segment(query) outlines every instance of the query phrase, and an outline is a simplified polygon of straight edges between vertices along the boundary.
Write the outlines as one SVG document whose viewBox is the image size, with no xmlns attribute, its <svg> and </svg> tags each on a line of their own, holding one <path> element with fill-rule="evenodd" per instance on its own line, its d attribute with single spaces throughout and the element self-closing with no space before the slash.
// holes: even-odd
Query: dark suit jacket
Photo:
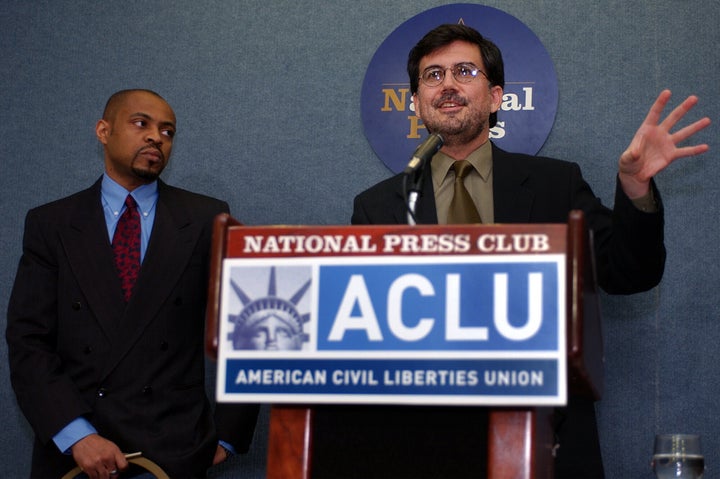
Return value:
<svg viewBox="0 0 720 479">
<path fill-rule="evenodd" d="M 584 210 L 588 227 L 593 231 L 599 284 L 607 292 L 613 294 L 630 294 L 648 290 L 657 285 L 662 277 L 665 261 L 663 209 L 659 194 L 653 182 L 653 191 L 658 207 L 657 213 L 646 213 L 636 209 L 617 183 L 614 208 L 610 210 L 601 203 L 584 180 L 577 164 L 553 159 L 505 152 L 493 144 L 493 190 L 495 223 L 566 223 L 571 209 Z M 352 224 L 406 224 L 407 220 L 402 187 L 402 175 L 397 175 L 364 191 L 355 198 Z M 416 219 L 419 224 L 437 224 L 437 219 L 429 162 L 423 176 L 422 189 L 416 205 Z"/>
<path fill-rule="evenodd" d="M 614 210 L 604 207 L 583 179 L 577 164 L 551 159 L 505 152 L 493 145 L 493 178 L 494 214 L 496 223 L 566 223 L 571 209 L 581 209 L 585 212 L 587 225 L 594 233 L 599 284 L 608 292 L 628 294 L 650 289 L 659 283 L 664 269 L 663 214 L 659 194 L 653 187 L 658 206 L 657 213 L 643 213 L 636 208 L 617 184 Z M 320 477 L 382 477 L 445 478 L 476 477 L 485 470 L 485 444 L 476 431 L 487 430 L 487 418 L 482 408 L 376 407 L 329 407 L 317 411 L 316 447 Z M 603 477 L 593 401 L 572 397 L 569 406 L 557 411 L 558 457 L 556 464 L 556 477 L 579 478 Z M 367 189 L 355 198 L 352 224 L 406 224 L 407 219 L 401 174 Z M 429 163 L 424 170 L 421 192 L 416 205 L 417 224 L 435 224 L 437 220 Z M 359 452 L 366 460 L 355 461 L 353 454 Z"/>
<path fill-rule="evenodd" d="M 206 395 L 203 344 L 209 253 L 213 216 L 229 209 L 224 202 L 159 183 L 159 195 L 152 234 L 134 293 L 127 305 L 123 302 L 102 208 L 99 180 L 91 188 L 29 211 L 26 220 L 23 251 L 9 305 L 7 332 L 12 383 L 20 406 L 36 434 L 32 477 L 58 477 L 75 465 L 71 456 L 62 456 L 52 441 L 53 436 L 79 415 L 89 420 L 101 435 L 115 442 L 125 452 L 139 451 L 165 469 L 172 477 L 202 477 L 211 463 L 218 439 L 210 403 Z M 258 409 L 218 407 L 218 425 L 227 427 L 222 438 L 243 451 L 248 450 Z"/>
</svg>

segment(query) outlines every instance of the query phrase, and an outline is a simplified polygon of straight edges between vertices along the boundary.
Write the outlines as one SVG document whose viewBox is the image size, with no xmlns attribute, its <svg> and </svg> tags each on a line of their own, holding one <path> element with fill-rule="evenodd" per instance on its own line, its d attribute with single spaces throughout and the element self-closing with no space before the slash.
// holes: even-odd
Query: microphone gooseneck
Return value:
<svg viewBox="0 0 720 479">
<path fill-rule="evenodd" d="M 444 141 L 441 135 L 437 133 L 433 133 L 416 148 L 410 161 L 404 171 L 403 180 L 403 191 L 406 202 L 407 218 L 408 224 L 412 225 L 416 224 L 415 213 L 415 208 L 421 187 L 424 166 L 442 146 Z"/>
<path fill-rule="evenodd" d="M 431 133 L 416 149 L 411 159 L 405 169 L 403 174 L 411 174 L 421 168 L 425 162 L 429 161 L 436 152 L 442 147 L 444 140 L 440 134 L 436 133 Z"/>
</svg>

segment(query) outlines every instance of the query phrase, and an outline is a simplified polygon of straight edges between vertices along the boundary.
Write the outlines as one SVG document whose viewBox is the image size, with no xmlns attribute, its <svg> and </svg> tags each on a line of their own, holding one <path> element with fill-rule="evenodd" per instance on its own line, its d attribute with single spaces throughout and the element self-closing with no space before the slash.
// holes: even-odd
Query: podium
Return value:
<svg viewBox="0 0 720 479">
<path fill-rule="evenodd" d="M 552 242 L 561 245 L 566 267 L 565 346 L 567 357 L 567 394 L 598 400 L 602 393 L 603 363 L 601 326 L 591 234 L 586 230 L 582 211 L 571 211 L 566 225 L 522 225 L 522 231 L 552 238 Z M 489 423 L 488 427 L 487 476 L 492 479 L 553 477 L 553 434 L 551 421 L 553 406 L 524 406 L 496 404 L 488 407 Z M 275 404 L 271 406 L 267 469 L 267 477 L 271 479 L 308 479 L 312 478 L 314 404 Z M 219 324 L 221 312 L 223 260 L 239 255 L 241 248 L 237 243 L 243 236 L 245 227 L 228 215 L 218 215 L 214 225 L 206 332 L 206 354 L 217 359 L 219 343 Z M 496 237 L 517 233 L 519 225 L 473 225 L 481 233 L 486 230 Z M 415 231 L 416 226 L 395 226 L 393 231 L 399 234 Z M 351 232 L 355 226 L 341 227 Z M 478 471 L 478 477 L 483 477 L 486 471 Z"/>
</svg>

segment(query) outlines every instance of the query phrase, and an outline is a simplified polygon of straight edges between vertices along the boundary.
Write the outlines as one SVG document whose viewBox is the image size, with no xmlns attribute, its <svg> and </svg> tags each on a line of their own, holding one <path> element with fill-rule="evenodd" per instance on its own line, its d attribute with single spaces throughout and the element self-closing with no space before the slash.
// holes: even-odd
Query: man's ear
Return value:
<svg viewBox="0 0 720 479">
<path fill-rule="evenodd" d="M 419 104 L 417 92 L 411 96 L 412 100 L 415 110 L 415 115 L 420 118 L 420 106 Z"/>
<path fill-rule="evenodd" d="M 493 108 L 492 113 L 496 113 L 500 108 L 502 104 L 502 100 L 504 92 L 502 87 L 496 85 L 491 87 L 491 93 L 493 100 Z"/>
<path fill-rule="evenodd" d="M 110 125 L 106 120 L 102 119 L 97 122 L 96 127 L 96 135 L 99 141 L 103 144 L 107 144 L 107 139 L 110 133 Z"/>
</svg>

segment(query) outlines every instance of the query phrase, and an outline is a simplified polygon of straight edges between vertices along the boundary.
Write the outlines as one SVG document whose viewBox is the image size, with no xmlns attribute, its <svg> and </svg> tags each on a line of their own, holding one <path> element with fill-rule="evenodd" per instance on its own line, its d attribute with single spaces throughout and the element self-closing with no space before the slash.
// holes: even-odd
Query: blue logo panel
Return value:
<svg viewBox="0 0 720 479">
<path fill-rule="evenodd" d="M 335 359 L 331 360 L 316 359 L 288 361 L 275 359 L 248 361 L 229 359 L 227 363 L 227 372 L 225 386 L 225 394 L 298 395 L 316 395 L 345 396 L 349 395 L 454 396 L 521 396 L 542 397 L 558 395 L 558 366 L 556 360 L 527 359 L 451 360 L 398 360 L 389 362 L 384 360 Z"/>
<path fill-rule="evenodd" d="M 558 350 L 558 318 L 563 305 L 559 304 L 558 287 L 558 265 L 554 263 L 524 263 L 477 263 L 417 265 L 391 264 L 359 266 L 321 265 L 319 276 L 318 335 L 317 350 L 415 351 L 419 350 L 448 351 L 493 351 L 514 350 L 539 351 Z"/>
</svg>

